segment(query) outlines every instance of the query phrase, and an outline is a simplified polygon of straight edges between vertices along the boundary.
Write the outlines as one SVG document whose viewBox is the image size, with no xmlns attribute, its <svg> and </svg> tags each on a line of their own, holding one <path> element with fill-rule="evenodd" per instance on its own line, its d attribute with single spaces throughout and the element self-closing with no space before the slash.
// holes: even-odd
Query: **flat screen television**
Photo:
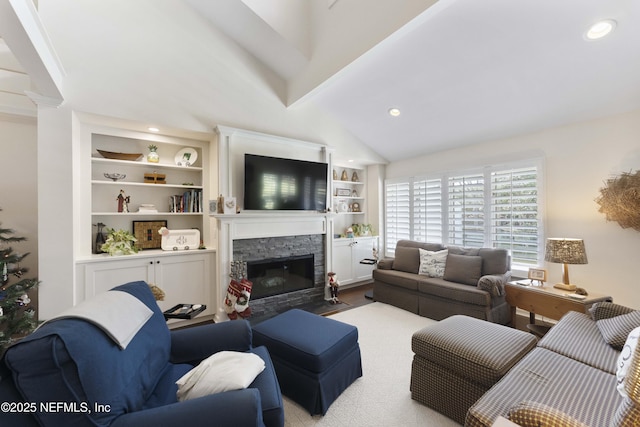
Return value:
<svg viewBox="0 0 640 427">
<path fill-rule="evenodd" d="M 328 164 L 324 163 L 272 157 L 250 154 L 245 154 L 244 185 L 244 210 L 283 210 L 322 211 L 326 210 Z"/>
</svg>

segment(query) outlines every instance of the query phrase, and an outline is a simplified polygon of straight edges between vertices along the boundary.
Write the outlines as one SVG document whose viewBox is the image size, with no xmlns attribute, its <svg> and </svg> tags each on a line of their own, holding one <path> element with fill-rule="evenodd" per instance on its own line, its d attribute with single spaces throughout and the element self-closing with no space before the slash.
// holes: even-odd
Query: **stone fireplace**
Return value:
<svg viewBox="0 0 640 427">
<path fill-rule="evenodd" d="M 233 240 L 233 259 L 248 262 L 248 279 L 254 283 L 250 305 L 252 312 L 252 317 L 259 317 L 282 311 L 297 306 L 324 299 L 325 271 L 325 235 L 320 234 L 308 235 L 284 236 Z"/>
<path fill-rule="evenodd" d="M 330 271 L 331 245 L 327 240 L 329 224 L 328 215 L 323 213 L 284 213 L 272 214 L 243 212 L 239 214 L 225 215 L 214 215 L 217 221 L 218 238 L 216 296 L 217 311 L 214 320 L 218 322 L 228 320 L 223 304 L 230 278 L 230 261 L 259 261 L 313 255 L 313 286 L 284 293 L 275 294 L 256 299 L 252 297 L 249 304 L 252 311 L 252 319 L 284 311 L 290 308 L 314 302 L 321 302 L 325 297 L 325 272 Z"/>
</svg>

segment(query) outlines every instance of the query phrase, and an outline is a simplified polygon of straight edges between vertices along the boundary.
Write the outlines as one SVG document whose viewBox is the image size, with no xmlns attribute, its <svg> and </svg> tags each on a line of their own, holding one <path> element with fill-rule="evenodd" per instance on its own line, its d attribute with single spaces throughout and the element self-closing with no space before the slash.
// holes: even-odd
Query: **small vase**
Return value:
<svg viewBox="0 0 640 427">
<path fill-rule="evenodd" d="M 159 161 L 159 157 L 158 153 L 154 150 L 152 151 L 150 151 L 147 155 L 147 161 L 153 163 L 158 163 Z"/>
</svg>

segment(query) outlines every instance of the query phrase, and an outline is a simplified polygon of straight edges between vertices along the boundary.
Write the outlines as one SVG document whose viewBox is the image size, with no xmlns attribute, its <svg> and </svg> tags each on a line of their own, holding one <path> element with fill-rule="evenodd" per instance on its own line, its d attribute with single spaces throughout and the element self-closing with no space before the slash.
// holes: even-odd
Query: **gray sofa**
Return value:
<svg viewBox="0 0 640 427">
<path fill-rule="evenodd" d="M 453 246 L 446 247 L 440 244 L 401 240 L 397 242 L 394 258 L 386 258 L 379 261 L 377 269 L 373 271 L 373 299 L 380 302 L 387 303 L 425 317 L 440 320 L 455 314 L 461 314 L 501 324 L 510 324 L 510 308 L 505 299 L 504 284 L 510 280 L 510 258 L 507 250 L 487 248 L 468 248 Z M 421 261 L 421 250 L 435 252 L 447 249 L 448 253 L 442 277 L 432 277 L 419 273 Z"/>
<path fill-rule="evenodd" d="M 466 415 L 465 427 L 490 427 L 498 416 L 506 417 L 523 426 L 552 425 L 590 427 L 625 427 L 640 426 L 640 344 L 633 351 L 629 345 L 623 350 L 628 336 L 633 329 L 640 326 L 640 311 L 607 302 L 595 305 L 589 314 L 569 312 L 539 341 L 536 347 L 523 358 L 496 384 L 471 406 Z M 629 366 L 625 381 L 617 380 L 618 363 L 625 363 Z M 616 388 L 618 384 L 628 393 L 624 398 Z M 624 357 L 619 359 L 621 351 Z"/>
</svg>

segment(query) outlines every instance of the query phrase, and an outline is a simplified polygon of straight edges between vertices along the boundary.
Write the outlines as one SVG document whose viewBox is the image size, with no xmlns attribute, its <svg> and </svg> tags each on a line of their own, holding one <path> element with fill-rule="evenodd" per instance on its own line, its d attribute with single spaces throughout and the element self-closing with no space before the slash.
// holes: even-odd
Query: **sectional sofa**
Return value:
<svg viewBox="0 0 640 427">
<path fill-rule="evenodd" d="M 386 258 L 379 261 L 377 269 L 373 271 L 373 296 L 374 300 L 392 305 L 429 318 L 440 320 L 455 314 L 461 314 L 501 324 L 510 324 L 510 308 L 505 299 L 504 284 L 511 279 L 510 258 L 507 250 L 487 248 L 469 248 L 454 246 L 446 247 L 437 243 L 426 243 L 400 239 L 397 243 L 394 258 Z"/>
<path fill-rule="evenodd" d="M 574 312 L 569 312 L 539 341 L 536 347 L 523 358 L 496 384 L 471 406 L 466 415 L 465 427 L 490 427 L 498 416 L 506 417 L 523 426 L 604 427 L 625 427 L 640 426 L 640 347 L 637 343 L 640 328 L 640 311 L 606 302 L 594 305 L 589 314 Z"/>
</svg>

